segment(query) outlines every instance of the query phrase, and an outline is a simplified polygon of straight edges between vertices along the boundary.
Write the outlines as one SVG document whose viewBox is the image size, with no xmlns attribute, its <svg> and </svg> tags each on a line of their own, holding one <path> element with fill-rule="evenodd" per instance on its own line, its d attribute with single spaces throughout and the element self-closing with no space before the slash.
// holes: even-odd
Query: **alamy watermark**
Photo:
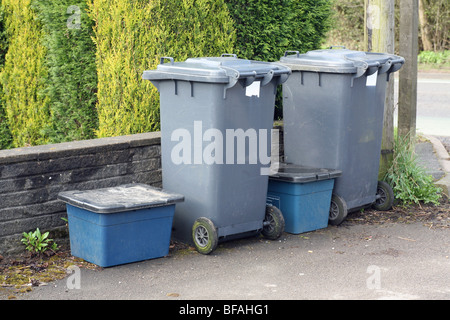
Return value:
<svg viewBox="0 0 450 320">
<path fill-rule="evenodd" d="M 244 131 L 242 128 L 220 130 L 216 128 L 210 128 L 204 131 L 202 121 L 194 121 L 193 130 L 190 131 L 184 128 L 175 129 L 171 135 L 171 142 L 179 142 L 174 145 L 171 151 L 171 160 L 175 165 L 187 164 L 210 165 L 259 164 L 263 166 L 269 166 L 271 162 L 271 139 L 277 140 L 279 136 L 279 129 L 258 129 L 250 128 Z M 261 169 L 261 175 L 269 175 L 269 167 Z"/>
<path fill-rule="evenodd" d="M 374 29 L 376 30 L 380 29 L 380 25 L 381 13 L 380 7 L 376 5 L 369 5 L 367 8 L 367 18 L 368 16 L 367 23 L 367 28 L 370 30 Z"/>
<path fill-rule="evenodd" d="M 66 13 L 71 15 L 70 16 L 67 20 L 67 28 L 70 29 L 81 29 L 81 10 L 79 6 L 75 5 L 70 5 L 67 9 Z"/>
<path fill-rule="evenodd" d="M 381 268 L 375 265 L 371 265 L 367 267 L 366 273 L 370 274 L 370 275 L 366 280 L 366 285 L 368 289 L 373 290 L 380 290 L 381 288 Z"/>
<path fill-rule="evenodd" d="M 69 290 L 76 289 L 81 289 L 81 274 L 80 269 L 78 266 L 72 265 L 68 267 L 66 272 L 70 274 L 72 274 L 67 278 L 66 283 L 66 285 Z"/>
</svg>

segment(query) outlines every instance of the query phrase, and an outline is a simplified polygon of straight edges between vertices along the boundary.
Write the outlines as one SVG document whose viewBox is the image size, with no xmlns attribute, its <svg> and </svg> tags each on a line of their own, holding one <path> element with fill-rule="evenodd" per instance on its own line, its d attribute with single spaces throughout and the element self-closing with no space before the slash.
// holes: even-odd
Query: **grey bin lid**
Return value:
<svg viewBox="0 0 450 320">
<path fill-rule="evenodd" d="M 367 75 L 374 74 L 377 70 L 380 74 L 387 72 L 391 73 L 399 70 L 404 63 L 404 58 L 395 55 L 380 53 L 373 53 L 343 49 L 331 49 L 316 50 L 310 51 L 305 54 L 301 54 L 297 51 L 286 51 L 285 56 L 280 58 L 281 63 L 289 67 L 294 71 L 308 71 L 334 73 L 353 73 L 363 75 L 367 70 Z M 296 53 L 290 55 L 288 53 Z"/>
<path fill-rule="evenodd" d="M 275 75 L 280 77 L 280 83 L 286 81 L 292 70 L 280 64 L 242 59 L 238 59 L 236 55 L 224 54 L 220 57 L 212 57 L 190 58 L 183 62 L 174 62 L 173 58 L 169 57 L 165 57 L 161 58 L 161 64 L 157 66 L 157 70 L 148 70 L 143 72 L 142 79 L 151 81 L 172 80 L 181 80 L 198 82 L 221 83 L 225 84 L 230 83 L 235 84 L 239 79 L 248 78 L 253 80 L 246 85 L 250 85 L 255 79 L 262 79 L 262 85 L 269 83 Z M 171 63 L 163 63 L 168 59 Z"/>
<path fill-rule="evenodd" d="M 272 172 L 269 176 L 269 179 L 272 180 L 288 182 L 295 183 L 304 183 L 331 179 L 336 178 L 341 176 L 342 172 L 343 171 L 337 170 L 311 167 L 292 164 L 280 163 L 278 168 L 271 168 Z"/>
<path fill-rule="evenodd" d="M 115 187 L 81 191 L 75 190 L 62 192 L 58 194 L 58 199 L 62 200 L 71 205 L 97 213 L 114 213 L 155 207 L 173 204 L 177 202 L 184 201 L 184 196 L 170 192 L 144 184 L 128 184 Z"/>
</svg>

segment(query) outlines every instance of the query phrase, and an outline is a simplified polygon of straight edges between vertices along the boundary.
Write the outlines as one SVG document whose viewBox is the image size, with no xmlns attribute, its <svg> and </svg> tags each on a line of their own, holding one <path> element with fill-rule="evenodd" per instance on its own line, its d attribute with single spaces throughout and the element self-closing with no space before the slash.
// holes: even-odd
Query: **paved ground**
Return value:
<svg viewBox="0 0 450 320">
<path fill-rule="evenodd" d="M 284 300 L 289 299 L 450 299 L 450 229 L 431 229 L 421 223 L 391 223 L 380 225 L 363 225 L 346 223 L 339 227 L 332 227 L 301 235 L 284 234 L 280 241 L 267 241 L 261 238 L 244 239 L 223 244 L 211 255 L 205 256 L 189 250 L 181 251 L 169 257 L 98 270 L 80 269 L 80 289 L 67 289 L 67 278 L 46 286 L 39 287 L 19 298 L 26 299 L 165 299 L 173 300 L 196 299 L 222 300 L 227 299 L 249 300 L 254 299 Z"/>
<path fill-rule="evenodd" d="M 416 126 L 419 131 L 425 134 L 437 136 L 450 136 L 450 73 L 440 72 L 442 73 L 430 72 L 420 72 L 418 77 Z M 395 73 L 395 92 L 398 91 L 398 79 L 399 73 Z M 398 94 L 394 94 L 395 106 L 398 106 Z M 397 122 L 397 108 L 395 110 L 394 117 L 395 125 Z"/>
<path fill-rule="evenodd" d="M 433 144 L 429 142 L 416 143 L 416 153 L 418 157 L 418 163 L 422 166 L 426 168 L 427 173 L 432 175 L 436 181 L 442 178 L 446 175 L 445 171 L 442 168 L 436 156 L 433 148 Z"/>
<path fill-rule="evenodd" d="M 450 136 L 437 136 L 437 137 L 441 142 L 449 154 L 450 152 Z"/>
</svg>

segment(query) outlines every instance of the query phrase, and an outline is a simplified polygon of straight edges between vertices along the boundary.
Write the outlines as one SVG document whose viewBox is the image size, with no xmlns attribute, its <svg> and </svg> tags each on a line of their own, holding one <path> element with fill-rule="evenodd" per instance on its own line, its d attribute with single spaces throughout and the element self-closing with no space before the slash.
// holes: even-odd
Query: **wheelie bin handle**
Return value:
<svg viewBox="0 0 450 320">
<path fill-rule="evenodd" d="M 237 54 L 224 53 L 220 55 L 222 56 L 220 57 L 230 57 L 237 58 Z"/>
<path fill-rule="evenodd" d="M 378 73 L 381 74 L 388 72 L 391 68 L 392 66 L 392 60 L 389 60 L 381 66 Z"/>
<path fill-rule="evenodd" d="M 391 67 L 387 72 L 387 80 L 388 82 L 390 78 L 390 74 L 395 72 L 399 70 L 403 65 L 405 63 L 405 59 L 403 57 L 395 56 L 395 59 L 392 59 L 391 62 Z"/>
<path fill-rule="evenodd" d="M 395 56 L 391 58 L 385 63 L 381 66 L 379 70 L 379 74 L 387 73 L 387 80 L 388 82 L 390 78 L 390 74 L 395 72 L 399 70 L 401 68 L 405 61 L 403 57 Z"/>
<path fill-rule="evenodd" d="M 234 69 L 222 66 L 219 68 L 223 69 L 226 73 L 229 79 L 229 83 L 224 86 L 223 95 L 223 99 L 226 99 L 226 94 L 228 89 L 233 87 L 238 81 L 241 75 L 240 75 L 239 71 L 238 71 Z"/>
<path fill-rule="evenodd" d="M 297 56 L 298 59 L 300 55 L 299 51 L 291 50 L 287 50 L 286 52 L 285 50 L 284 57 L 287 57 L 289 53 L 295 53 Z"/>
<path fill-rule="evenodd" d="M 334 49 L 338 48 L 342 49 L 346 49 L 347 48 L 343 45 L 336 45 L 338 46 L 332 45 L 334 46 L 330 46 L 329 49 Z"/>
<path fill-rule="evenodd" d="M 160 64 L 164 64 L 164 62 L 166 59 L 170 60 L 171 65 L 174 65 L 174 58 L 172 57 L 161 57 L 160 60 Z"/>
<path fill-rule="evenodd" d="M 354 79 L 355 79 L 359 78 L 365 74 L 370 66 L 367 62 L 360 60 L 356 59 L 352 59 L 346 58 L 348 60 L 353 62 L 357 70 L 355 75 L 352 77 L 351 82 L 351 87 L 353 87 L 354 83 Z M 371 66 L 374 67 L 374 65 Z"/>
</svg>

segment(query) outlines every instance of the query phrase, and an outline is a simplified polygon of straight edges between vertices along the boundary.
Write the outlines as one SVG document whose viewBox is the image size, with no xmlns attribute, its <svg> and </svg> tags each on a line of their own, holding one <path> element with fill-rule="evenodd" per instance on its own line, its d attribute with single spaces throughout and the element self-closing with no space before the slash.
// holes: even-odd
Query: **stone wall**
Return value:
<svg viewBox="0 0 450 320">
<path fill-rule="evenodd" d="M 125 136 L 81 141 L 6 150 L 0 150 L 0 255 L 8 255 L 24 249 L 20 242 L 23 233 L 40 228 L 41 232 L 52 230 L 51 237 L 64 239 L 64 232 L 67 232 L 66 222 L 61 218 L 66 217 L 65 203 L 57 199 L 58 192 L 69 190 L 84 190 L 115 186 L 127 183 L 144 183 L 159 187 L 162 183 L 160 148 L 160 132 L 155 132 Z"/>
</svg>

